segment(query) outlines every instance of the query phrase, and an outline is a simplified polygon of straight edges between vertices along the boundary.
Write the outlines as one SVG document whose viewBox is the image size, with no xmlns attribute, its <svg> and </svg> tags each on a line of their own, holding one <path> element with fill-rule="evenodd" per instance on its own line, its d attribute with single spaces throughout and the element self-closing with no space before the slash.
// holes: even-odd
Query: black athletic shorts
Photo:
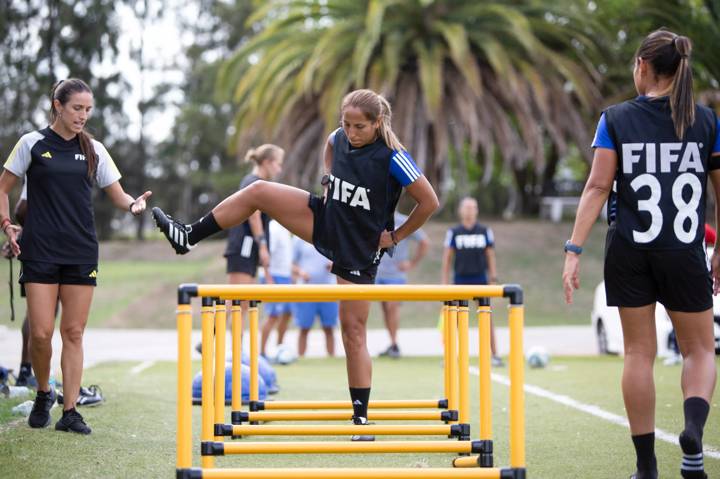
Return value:
<svg viewBox="0 0 720 479">
<path fill-rule="evenodd" d="M 631 307 L 640 307 L 660 301 L 668 310 L 682 312 L 699 312 L 712 308 L 712 281 L 705 250 L 702 244 L 679 250 L 655 250 L 635 248 L 618 234 L 615 227 L 611 226 L 607 233 L 606 240 L 604 272 L 607 301 L 608 306 Z"/>
<path fill-rule="evenodd" d="M 98 264 L 77 264 L 73 265 L 49 263 L 34 261 L 22 261 L 19 279 L 19 284 L 30 283 L 55 284 L 80 285 L 84 285 L 97 286 Z"/>
<path fill-rule="evenodd" d="M 256 246 L 253 246 L 253 251 L 250 257 L 246 257 L 239 254 L 235 254 L 226 256 L 227 265 L 226 270 L 227 273 L 245 273 L 255 277 L 257 273 L 257 269 L 259 264 L 259 257 Z"/>
<path fill-rule="evenodd" d="M 351 270 L 342 268 L 333 264 L 331 272 L 337 276 L 350 282 L 357 284 L 374 284 L 378 266 L 377 264 L 371 266 L 362 270 Z M 308 206 L 313 213 L 314 221 L 314 225 L 317 225 L 319 216 L 323 214 L 324 206 L 322 197 L 310 194 L 308 202 Z M 313 239 L 319 233 L 313 227 Z"/>
</svg>

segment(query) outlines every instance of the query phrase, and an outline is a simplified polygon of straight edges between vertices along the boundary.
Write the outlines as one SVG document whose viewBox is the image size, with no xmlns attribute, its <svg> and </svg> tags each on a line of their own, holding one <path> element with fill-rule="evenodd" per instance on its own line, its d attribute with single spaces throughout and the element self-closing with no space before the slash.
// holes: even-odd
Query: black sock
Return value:
<svg viewBox="0 0 720 479">
<path fill-rule="evenodd" d="M 657 477 L 657 464 L 654 450 L 655 436 L 655 432 L 645 434 L 632 436 L 632 440 L 636 451 L 637 479 L 653 478 Z"/>
<path fill-rule="evenodd" d="M 63 410 L 63 417 L 72 412 L 76 411 L 75 407 L 72 408 L 67 410 Z"/>
<path fill-rule="evenodd" d="M 31 363 L 27 362 L 22 362 L 20 366 L 19 373 L 19 377 L 28 377 L 32 375 Z"/>
<path fill-rule="evenodd" d="M 188 241 L 191 246 L 206 238 L 222 230 L 222 228 L 218 225 L 212 212 L 210 212 L 199 220 L 191 225 L 190 226 L 190 230 L 188 234 Z"/>
<path fill-rule="evenodd" d="M 350 387 L 349 389 L 355 417 L 362 417 L 367 418 L 368 405 L 370 394 L 371 388 L 354 388 Z"/>
<path fill-rule="evenodd" d="M 681 473 L 682 477 L 687 479 L 704 478 L 705 476 L 703 461 L 702 444 L 703 431 L 709 412 L 709 403 L 702 398 L 698 397 L 691 397 L 684 401 L 685 430 L 680 434 L 679 440 L 683 453 L 683 458 L 681 466 Z"/>
</svg>

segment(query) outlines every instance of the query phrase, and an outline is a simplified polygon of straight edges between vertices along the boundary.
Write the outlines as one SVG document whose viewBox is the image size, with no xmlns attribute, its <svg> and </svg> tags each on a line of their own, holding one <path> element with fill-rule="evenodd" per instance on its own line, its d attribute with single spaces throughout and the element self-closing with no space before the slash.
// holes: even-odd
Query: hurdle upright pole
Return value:
<svg viewBox="0 0 720 479">
<path fill-rule="evenodd" d="M 226 328 L 226 311 L 225 300 L 216 297 L 215 324 L 215 361 L 214 420 L 214 424 L 224 424 L 225 420 L 225 374 Z M 215 440 L 221 440 L 221 436 L 215 436 Z"/>
<path fill-rule="evenodd" d="M 459 369 L 458 373 L 459 383 L 459 406 L 458 411 L 460 424 L 469 424 L 470 418 L 469 406 L 470 402 L 469 379 L 469 321 L 468 300 L 462 300 L 458 302 L 458 317 L 457 321 L 458 325 L 458 357 Z"/>
<path fill-rule="evenodd" d="M 457 323 L 458 309 L 458 301 L 451 301 L 448 310 L 448 319 L 449 327 L 448 344 L 450 387 L 448 399 L 448 406 L 449 410 L 458 410 L 458 366 L 457 347 L 458 343 L 457 339 L 458 333 Z M 457 421 L 452 421 L 449 423 L 457 423 Z"/>
<path fill-rule="evenodd" d="M 202 372 L 202 396 L 201 400 L 202 418 L 201 441 L 211 441 L 214 437 L 213 410 L 214 406 L 213 401 L 213 338 L 214 316 L 213 298 L 209 297 L 203 297 L 202 300 Z M 211 468 L 215 465 L 212 456 L 202 456 L 201 463 L 203 468 Z"/>
<path fill-rule="evenodd" d="M 232 379 L 231 383 L 232 391 L 232 411 L 240 411 L 242 406 L 242 309 L 240 300 L 233 300 L 231 308 L 231 319 L 232 349 Z"/>
<path fill-rule="evenodd" d="M 524 405 L 524 372 L 523 337 L 524 309 L 522 303 L 522 294 L 512 297 L 509 313 L 510 343 L 510 464 L 512 468 L 525 468 L 525 428 Z"/>
<path fill-rule="evenodd" d="M 178 332 L 177 401 L 177 436 L 176 440 L 177 454 L 176 466 L 178 470 L 192 467 L 192 394 L 191 345 L 192 309 L 189 298 L 179 299 L 176 314 L 176 319 Z M 187 300 L 187 303 L 181 302 Z"/>
<path fill-rule="evenodd" d="M 249 333 L 250 351 L 250 392 L 249 396 L 250 402 L 257 401 L 259 400 L 259 372 L 258 357 L 259 353 L 258 348 L 258 332 L 259 328 L 258 307 L 259 301 L 249 301 L 249 317 L 250 329 Z"/>
<path fill-rule="evenodd" d="M 491 383 L 491 311 L 489 298 L 478 298 L 477 319 L 478 317 L 478 338 L 479 350 L 478 354 L 479 372 L 479 421 L 480 430 L 479 438 L 482 440 L 492 440 L 492 406 Z"/>
<path fill-rule="evenodd" d="M 444 301 L 441 311 L 443 351 L 443 363 L 444 385 L 444 399 L 449 400 L 450 394 L 450 376 L 449 369 L 450 365 L 449 352 L 449 317 L 448 319 L 449 311 L 449 301 Z"/>
</svg>

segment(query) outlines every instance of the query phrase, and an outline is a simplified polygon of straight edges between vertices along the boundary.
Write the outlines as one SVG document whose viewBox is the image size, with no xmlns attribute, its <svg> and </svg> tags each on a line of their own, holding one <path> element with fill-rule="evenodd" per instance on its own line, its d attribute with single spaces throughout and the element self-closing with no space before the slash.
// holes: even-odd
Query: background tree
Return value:
<svg viewBox="0 0 720 479">
<path fill-rule="evenodd" d="M 537 194 L 549 147 L 559 156 L 566 154 L 569 144 L 589 144 L 585 112 L 594 111 L 599 103 L 599 78 L 592 59 L 600 53 L 584 28 L 591 20 L 582 2 L 563 1 L 550 7 L 531 1 L 497 2 L 426 0 L 387 1 L 373 0 L 274 0 L 261 5 L 249 20 L 255 34 L 223 65 L 219 85 L 236 103 L 237 148 L 245 148 L 247 136 L 259 131 L 283 145 L 288 151 L 285 180 L 302 186 L 314 185 L 320 171 L 319 148 L 327 134 L 338 124 L 338 107 L 344 94 L 355 88 L 370 87 L 386 95 L 394 105 L 394 127 L 432 183 L 446 192 L 450 155 L 467 171 L 467 161 L 480 163 L 483 184 L 490 183 L 496 158 L 500 158 L 522 193 Z M 454 190 L 469 189 L 469 185 L 459 184 Z"/>
<path fill-rule="evenodd" d="M 4 160 L 22 135 L 34 129 L 43 128 L 48 125 L 49 95 L 51 87 L 56 80 L 74 76 L 87 81 L 94 92 L 96 109 L 88 125 L 88 130 L 102 140 L 115 157 L 115 147 L 126 139 L 124 133 L 127 122 L 122 111 L 123 92 L 127 88 L 118 69 L 103 75 L 98 73 L 100 63 L 111 64 L 117 53 L 119 29 L 115 16 L 115 2 L 111 0 L 39 0 L 17 1 L 1 0 L 0 5 L 0 115 L 0 155 Z M 103 202 L 98 202 L 99 208 L 95 211 L 99 237 L 109 236 L 112 207 L 104 208 Z M 123 170 L 126 176 L 133 172 Z"/>
</svg>

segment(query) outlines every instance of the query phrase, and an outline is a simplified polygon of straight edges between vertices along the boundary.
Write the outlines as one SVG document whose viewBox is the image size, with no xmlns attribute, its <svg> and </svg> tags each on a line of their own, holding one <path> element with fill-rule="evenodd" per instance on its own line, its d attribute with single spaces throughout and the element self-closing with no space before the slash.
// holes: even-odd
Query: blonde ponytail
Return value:
<svg viewBox="0 0 720 479">
<path fill-rule="evenodd" d="M 381 109 L 379 131 L 380 136 L 382 137 L 385 143 L 390 149 L 398 151 L 405 149 L 392 129 L 392 111 L 389 102 L 382 95 L 377 95 L 381 104 Z"/>
<path fill-rule="evenodd" d="M 255 148 L 251 148 L 246 154 L 244 160 L 245 163 L 253 162 L 259 167 L 264 161 L 282 156 L 284 150 L 279 146 L 272 144 L 264 144 Z"/>
</svg>

